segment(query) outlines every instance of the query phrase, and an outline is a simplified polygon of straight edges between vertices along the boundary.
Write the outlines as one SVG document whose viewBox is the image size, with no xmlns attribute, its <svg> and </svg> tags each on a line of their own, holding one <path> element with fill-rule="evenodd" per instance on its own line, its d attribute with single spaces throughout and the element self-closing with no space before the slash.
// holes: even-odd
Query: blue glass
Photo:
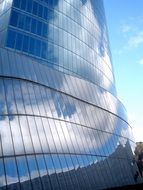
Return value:
<svg viewBox="0 0 143 190">
<path fill-rule="evenodd" d="M 41 176 L 49 174 L 47 172 L 47 171 L 45 163 L 45 160 L 43 155 L 40 155 L 36 156 L 37 161 L 38 165 L 38 166 L 40 173 Z"/>
<path fill-rule="evenodd" d="M 0 178 L 1 180 L 0 187 L 2 187 L 6 185 L 5 172 L 4 168 L 4 164 L 3 159 L 0 159 Z"/>
<path fill-rule="evenodd" d="M 18 157 L 16 159 L 17 161 L 18 171 L 21 183 L 22 182 L 28 180 L 30 179 L 28 178 L 30 178 L 28 169 L 27 162 L 26 158 L 23 156 Z"/>
<path fill-rule="evenodd" d="M 13 48 L 15 47 L 16 33 L 14 31 L 10 30 L 9 29 L 8 34 L 7 42 L 6 42 L 8 47 Z"/>
<path fill-rule="evenodd" d="M 18 19 L 19 13 L 15 11 L 12 11 L 11 14 L 11 18 L 10 23 L 11 25 L 16 27 L 18 24 Z"/>
<path fill-rule="evenodd" d="M 5 158 L 4 162 L 5 164 L 5 169 L 6 173 L 7 183 L 8 184 L 18 183 L 19 180 L 18 177 L 17 169 L 15 159 L 13 158 Z M 20 189 L 19 185 L 17 184 L 16 187 L 18 189 Z"/>
<path fill-rule="evenodd" d="M 21 14 L 19 14 L 18 17 L 18 28 L 19 28 L 23 29 L 24 27 L 25 15 Z"/>
<path fill-rule="evenodd" d="M 35 156 L 29 156 L 27 159 L 28 163 L 28 166 L 31 178 L 39 177 L 39 172 L 37 166 L 36 159 L 35 161 Z"/>
<path fill-rule="evenodd" d="M 36 14 L 40 17 L 43 17 L 43 6 L 39 4 L 38 9 L 38 13 Z"/>
<path fill-rule="evenodd" d="M 34 15 L 37 15 L 38 9 L 38 3 L 34 1 L 33 3 L 33 7 L 32 12 Z"/>
<path fill-rule="evenodd" d="M 31 25 L 31 18 L 26 16 L 24 22 L 24 30 L 30 31 Z"/>
<path fill-rule="evenodd" d="M 23 35 L 19 33 L 17 33 L 16 38 L 15 48 L 18 50 L 21 50 L 22 49 L 23 39 Z"/>
<path fill-rule="evenodd" d="M 42 28 L 42 35 L 43 37 L 47 37 L 48 33 L 48 29 L 47 25 L 43 23 Z"/>
<path fill-rule="evenodd" d="M 14 0 L 14 6 L 18 8 L 20 8 L 21 2 L 21 0 Z"/>
<path fill-rule="evenodd" d="M 121 102 L 117 99 L 109 47 L 108 37 L 103 4 L 102 0 L 77 0 L 73 1 L 69 0 L 62 1 L 56 0 L 14 0 L 10 2 L 2 1 L 2 9 L 0 9 L 0 54 L 0 149 L 0 189 L 43 190 L 51 189 L 49 190 L 60 189 L 64 190 L 97 189 L 104 189 L 134 183 L 134 173 L 137 169 L 137 165 L 131 166 L 133 156 L 132 151 L 135 145 L 132 135 L 131 129 L 128 123 L 125 109 Z"/>
<path fill-rule="evenodd" d="M 42 23 L 38 21 L 37 24 L 37 35 L 40 35 L 41 37 L 41 33 L 42 29 L 41 31 L 42 27 Z M 37 45 L 36 47 L 38 47 Z"/>
<path fill-rule="evenodd" d="M 24 10 L 26 9 L 26 2 L 28 1 L 21 1 L 21 9 Z"/>
<path fill-rule="evenodd" d="M 35 46 L 40 48 L 35 48 L 35 55 L 39 57 L 41 54 L 41 41 L 39 40 L 35 40 Z"/>
<path fill-rule="evenodd" d="M 29 46 L 29 53 L 34 55 L 35 53 L 35 39 L 31 37 L 30 39 Z"/>
<path fill-rule="evenodd" d="M 35 19 L 32 18 L 31 25 L 31 32 L 35 34 L 36 34 L 37 23 Z"/>
<path fill-rule="evenodd" d="M 22 49 L 23 51 L 28 53 L 29 47 L 29 36 L 24 35 L 23 38 L 23 45 Z"/>
<path fill-rule="evenodd" d="M 27 0 L 27 7 L 26 8 L 27 12 L 31 13 L 32 11 L 32 7 L 33 3 L 32 5 L 32 0 Z"/>
<path fill-rule="evenodd" d="M 45 59 L 46 59 L 47 55 L 48 51 L 47 53 L 47 44 L 46 43 L 42 41 L 41 44 L 41 57 Z"/>
</svg>

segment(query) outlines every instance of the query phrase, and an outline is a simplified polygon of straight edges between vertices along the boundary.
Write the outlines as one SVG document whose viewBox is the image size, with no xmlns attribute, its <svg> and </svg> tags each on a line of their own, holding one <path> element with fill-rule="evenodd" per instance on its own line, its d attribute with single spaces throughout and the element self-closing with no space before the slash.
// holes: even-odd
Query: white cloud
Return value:
<svg viewBox="0 0 143 190">
<path fill-rule="evenodd" d="M 135 33 L 135 31 L 131 33 L 127 33 L 129 34 L 125 36 L 127 37 L 125 38 L 123 46 L 117 51 L 116 52 L 117 55 L 120 55 L 126 51 L 136 49 L 143 45 L 143 31 L 138 31 L 138 32 L 136 31 Z M 143 62 L 140 63 L 143 64 Z"/>
<path fill-rule="evenodd" d="M 139 64 L 142 64 L 143 66 L 143 58 L 139 60 Z"/>
<path fill-rule="evenodd" d="M 132 112 L 128 113 L 129 118 L 129 122 L 133 130 L 131 131 L 133 131 L 133 135 L 135 139 L 136 143 L 137 142 L 143 141 L 143 134 L 142 136 L 143 132 L 143 119 L 141 114 L 136 112 Z"/>
<path fill-rule="evenodd" d="M 142 28 L 143 22 L 143 17 L 135 17 L 131 18 L 127 18 L 126 20 L 122 21 L 121 20 L 120 31 L 121 36 L 119 37 L 123 39 L 123 43 L 121 49 L 118 54 L 121 54 L 125 52 L 126 51 L 135 49 L 141 46 L 142 44 L 143 46 L 143 32 Z"/>
<path fill-rule="evenodd" d="M 127 33 L 131 31 L 132 29 L 132 27 L 128 25 L 123 25 L 121 29 L 123 33 Z"/>
<path fill-rule="evenodd" d="M 129 47 L 134 48 L 136 48 L 143 44 L 143 32 L 142 31 L 135 34 L 129 38 L 128 43 Z"/>
</svg>

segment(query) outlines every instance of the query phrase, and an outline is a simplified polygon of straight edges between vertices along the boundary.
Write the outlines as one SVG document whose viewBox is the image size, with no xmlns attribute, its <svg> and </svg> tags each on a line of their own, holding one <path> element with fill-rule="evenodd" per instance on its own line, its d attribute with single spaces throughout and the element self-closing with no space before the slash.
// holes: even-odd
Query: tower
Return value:
<svg viewBox="0 0 143 190">
<path fill-rule="evenodd" d="M 102 0 L 2 0 L 0 6 L 0 93 L 0 189 L 28 189 L 32 190 L 47 189 L 100 189 L 134 183 L 133 178 L 133 174 L 131 166 L 132 154 L 130 145 L 134 145 L 131 133 L 131 128 L 127 122 L 126 111 L 123 105 L 117 98 L 111 61 L 103 4 Z"/>
</svg>

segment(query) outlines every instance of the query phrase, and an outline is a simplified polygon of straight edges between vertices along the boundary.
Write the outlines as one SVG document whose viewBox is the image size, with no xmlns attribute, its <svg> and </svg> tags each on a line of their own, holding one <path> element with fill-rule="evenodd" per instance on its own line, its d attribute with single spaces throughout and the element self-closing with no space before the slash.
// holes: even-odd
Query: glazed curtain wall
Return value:
<svg viewBox="0 0 143 190">
<path fill-rule="evenodd" d="M 114 186 L 115 184 L 120 185 L 133 183 L 133 175 L 136 169 L 130 167 L 132 162 L 132 153 L 129 145 L 130 141 L 127 137 L 122 136 L 122 132 L 125 136 L 124 127 L 125 123 L 116 116 L 92 105 L 89 105 L 81 100 L 78 100 L 72 97 L 37 84 L 32 83 L 17 79 L 8 79 L 4 78 L 0 80 L 1 92 L 1 109 L 0 128 L 1 140 L 0 165 L 1 170 L 0 172 L 1 186 L 7 185 L 11 187 L 12 183 L 17 189 L 25 183 L 26 183 L 26 188 L 43 189 L 47 185 L 45 180 L 49 180 L 48 184 L 50 189 L 84 189 L 82 188 L 88 189 L 108 187 Z M 94 118 L 93 113 L 99 113 L 99 119 Z M 106 127 L 108 128 L 104 129 L 107 120 L 110 121 Z M 117 179 L 115 175 L 116 171 L 119 174 Z M 33 182 L 27 184 L 28 180 Z M 43 179 L 44 175 L 48 177 Z M 23 183 L 20 186 L 19 182 Z M 74 177 L 76 181 L 73 180 Z"/>
<path fill-rule="evenodd" d="M 0 1 L 0 47 L 4 46 L 5 44 L 7 29 L 9 22 L 11 12 L 11 8 L 13 0 L 4 0 Z"/>
<path fill-rule="evenodd" d="M 132 135 L 131 128 L 127 120 L 126 111 L 121 102 L 117 99 L 108 44 L 107 28 L 105 22 L 104 8 L 101 0 L 5 0 L 0 2 L 1 11 L 0 16 L 0 21 L 3 20 L 0 30 L 0 190 L 63 190 L 71 189 L 75 190 L 88 189 L 101 189 L 134 183 L 134 175 L 137 169 L 135 164 L 132 165 L 133 157 L 131 148 L 135 145 Z"/>
<path fill-rule="evenodd" d="M 5 43 L 6 46 L 43 61 L 43 63 L 49 66 L 68 74 L 76 75 L 99 85 L 111 92 L 116 94 L 112 69 L 108 44 L 107 30 L 105 22 L 103 6 L 102 1 L 84 0 L 85 1 L 79 0 L 74 1 L 68 0 L 52 0 L 48 1 L 24 0 L 14 0 L 13 2 L 7 35 L 7 39 Z"/>
<path fill-rule="evenodd" d="M 75 135 L 77 135 L 77 138 L 80 149 L 80 152 L 93 154 L 107 156 L 111 154 L 115 151 L 116 147 L 120 141 L 123 145 L 126 143 L 128 134 L 126 127 L 127 124 L 116 116 L 101 109 L 77 99 L 59 92 L 54 91 L 38 85 L 23 81 L 14 79 L 6 79 L 3 81 L 1 81 L 1 120 L 2 122 L 1 135 L 3 147 L 3 155 L 15 154 L 12 148 L 12 143 L 10 143 L 10 135 L 7 129 L 8 122 L 14 125 L 11 130 L 14 130 L 12 137 L 14 138 L 17 154 L 23 153 L 22 138 L 18 132 L 19 126 L 16 117 L 20 115 L 21 121 L 21 125 L 23 125 L 23 138 L 25 138 L 25 143 L 27 143 L 27 147 L 28 153 L 33 153 L 32 145 L 31 143 L 29 131 L 26 123 L 28 122 L 24 116 L 27 116 L 31 127 L 31 136 L 35 145 L 36 153 L 41 152 L 40 145 L 38 140 L 38 136 L 41 136 L 42 145 L 44 149 L 48 152 L 47 145 L 45 141 L 44 134 L 44 130 L 41 126 L 41 118 L 43 118 L 43 124 L 49 123 L 51 129 L 51 133 L 47 127 L 45 130 L 48 136 L 49 141 L 48 142 L 51 152 L 55 152 L 57 150 L 59 152 L 63 152 L 61 147 L 59 143 L 57 143 L 61 141 L 64 152 L 70 153 L 74 153 L 73 148 L 69 139 L 70 139 L 67 135 L 71 135 L 72 140 L 70 141 L 75 142 Z M 69 124 L 70 130 L 64 129 L 65 124 Z M 51 138 L 52 134 L 57 148 L 55 150 L 54 144 Z M 37 124 L 40 130 L 36 132 L 36 126 L 35 122 L 39 122 Z M 68 150 L 66 146 L 66 142 L 70 144 Z M 75 152 L 78 154 L 79 150 L 76 146 Z M 84 146 L 82 146 L 82 142 L 81 138 L 83 138 Z M 72 128 L 74 129 L 75 126 L 75 134 L 73 133 Z M 115 139 L 111 136 L 115 133 Z M 92 144 L 90 141 L 90 137 L 92 137 Z M 34 120 L 32 116 L 37 117 Z M 49 117 L 49 121 L 45 120 Z M 89 146 L 87 142 L 85 142 L 89 140 Z M 71 124 L 74 127 L 70 128 Z M 81 129 L 78 133 L 78 128 Z M 63 137 L 66 134 L 66 139 Z M 109 121 L 106 125 L 107 119 Z M 50 121 L 54 119 L 54 122 Z"/>
<path fill-rule="evenodd" d="M 127 121 L 126 111 L 123 105 L 118 99 L 105 89 L 99 86 L 82 79 L 65 74 L 48 67 L 35 59 L 32 59 L 19 53 L 15 53 L 4 48 L 0 48 L 0 61 L 1 59 L 0 75 L 3 76 L 13 77 L 25 79 L 27 80 L 36 82 L 40 84 L 45 85 L 54 89 L 65 93 L 78 98 L 95 105 L 115 114 Z"/>
<path fill-rule="evenodd" d="M 1 189 L 11 188 L 9 189 L 44 189 L 48 187 L 50 189 L 100 189 L 113 186 L 133 183 L 133 176 L 137 167 L 130 167 L 133 159 L 130 145 L 134 144 L 131 136 L 130 127 L 127 122 L 124 108 L 120 102 L 113 95 L 96 85 L 75 77 L 70 76 L 49 68 L 29 58 L 5 49 L 1 49 L 0 58 L 1 62 L 0 79 L 0 89 L 1 93 L 0 100 L 0 132 L 1 138 L 0 145 L 0 180 Z M 118 177 L 114 174 L 118 172 Z"/>
</svg>

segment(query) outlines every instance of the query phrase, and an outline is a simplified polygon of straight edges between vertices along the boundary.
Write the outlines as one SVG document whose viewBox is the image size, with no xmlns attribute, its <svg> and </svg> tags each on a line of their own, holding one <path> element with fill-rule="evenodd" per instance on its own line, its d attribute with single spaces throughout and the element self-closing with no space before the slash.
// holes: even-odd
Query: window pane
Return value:
<svg viewBox="0 0 143 190">
<path fill-rule="evenodd" d="M 18 178 L 17 170 L 15 160 L 14 158 L 5 158 L 4 160 L 5 164 L 5 168 L 7 181 L 8 186 L 10 184 L 17 183 L 19 181 Z M 17 189 L 20 189 L 18 187 L 18 183 L 17 185 Z"/>
<path fill-rule="evenodd" d="M 14 0 L 14 6 L 19 8 L 20 6 L 21 0 Z"/>
<path fill-rule="evenodd" d="M 14 11 L 12 11 L 11 15 L 10 24 L 13 26 L 17 26 L 18 22 L 18 13 Z"/>
<path fill-rule="evenodd" d="M 14 48 L 15 44 L 16 34 L 14 31 L 10 30 L 8 30 L 8 36 L 7 34 L 8 39 L 7 37 L 7 43 L 6 43 L 8 47 L 13 48 Z"/>
<path fill-rule="evenodd" d="M 22 49 L 24 52 L 28 52 L 29 44 L 29 36 L 25 36 L 24 34 L 23 39 L 23 45 Z"/>
<path fill-rule="evenodd" d="M 5 186 L 6 185 L 5 176 L 4 166 L 3 159 L 0 159 L 0 187 Z"/>
<path fill-rule="evenodd" d="M 16 41 L 15 47 L 17 50 L 21 50 L 22 48 L 23 35 L 18 33 L 17 32 Z"/>
</svg>

